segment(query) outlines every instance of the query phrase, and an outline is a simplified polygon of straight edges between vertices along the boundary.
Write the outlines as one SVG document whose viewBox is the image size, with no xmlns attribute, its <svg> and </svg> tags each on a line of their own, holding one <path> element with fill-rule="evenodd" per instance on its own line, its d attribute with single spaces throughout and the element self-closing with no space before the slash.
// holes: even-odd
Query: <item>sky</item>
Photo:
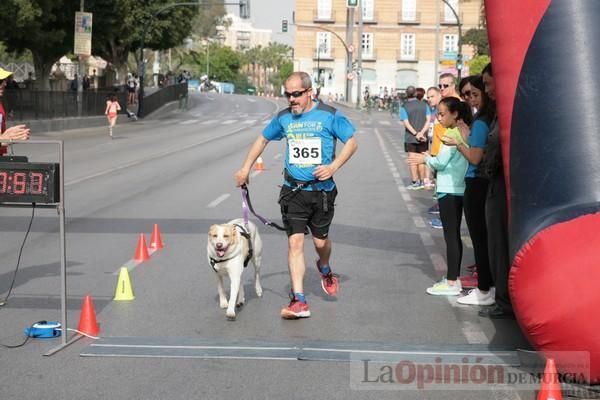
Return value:
<svg viewBox="0 0 600 400">
<path fill-rule="evenodd" d="M 272 38 L 273 41 L 287 44 L 293 47 L 294 43 L 294 29 L 292 25 L 293 15 L 295 8 L 295 0 L 250 0 L 250 20 L 255 28 L 264 29 L 271 29 L 273 33 Z M 228 12 L 239 16 L 239 6 L 236 5 L 226 6 Z M 284 18 L 288 20 L 288 24 L 289 28 L 287 33 L 281 33 L 281 22 Z M 226 3 L 232 2 L 225 0 Z"/>
</svg>

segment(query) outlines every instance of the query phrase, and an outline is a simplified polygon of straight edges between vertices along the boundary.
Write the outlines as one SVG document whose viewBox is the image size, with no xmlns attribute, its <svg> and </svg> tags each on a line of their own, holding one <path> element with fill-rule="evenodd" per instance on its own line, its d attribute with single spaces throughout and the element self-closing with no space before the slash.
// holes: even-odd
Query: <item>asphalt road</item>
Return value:
<svg viewBox="0 0 600 400">
<path fill-rule="evenodd" d="M 112 140 L 105 129 L 93 128 L 47 134 L 39 138 L 64 140 L 67 226 L 68 327 L 77 328 L 83 296 L 92 295 L 102 339 L 81 339 L 50 357 L 42 356 L 60 343 L 60 339 L 35 339 L 18 349 L 0 348 L 0 399 L 283 399 L 534 399 L 534 393 L 500 385 L 430 385 L 423 390 L 387 380 L 384 374 L 407 357 L 429 365 L 467 356 L 467 363 L 486 363 L 476 358 L 510 361 L 515 349 L 528 347 L 515 320 L 492 321 L 478 317 L 478 308 L 458 305 L 455 300 L 427 295 L 424 290 L 443 275 L 445 249 L 441 231 L 430 228 L 426 211 L 433 202 L 430 191 L 410 192 L 403 188 L 408 182 L 400 124 L 386 112 L 367 114 L 339 105 L 357 126 L 358 154 L 336 175 L 339 191 L 332 234 L 334 271 L 340 275 L 341 292 L 335 300 L 323 295 L 313 264 L 314 250 L 306 245 L 307 273 L 305 288 L 313 317 L 298 321 L 283 321 L 278 312 L 286 304 L 289 287 L 285 235 L 271 228 L 260 226 L 264 247 L 262 277 L 264 296 L 257 299 L 249 272 L 244 276 L 247 304 L 239 311 L 236 322 L 229 322 L 218 305 L 214 275 L 206 260 L 206 234 L 210 225 L 241 217 L 241 197 L 232 180 L 251 143 L 285 102 L 255 97 L 194 94 L 189 110 L 151 116 L 133 123 L 121 117 Z M 60 320 L 60 254 L 56 209 L 36 209 L 12 294 L 0 313 L 0 343 L 8 345 L 23 342 L 23 329 L 38 320 Z M 6 297 L 32 209 L 0 208 L 0 295 Z M 278 199 L 284 143 L 269 144 L 264 155 L 266 170 L 252 175 L 250 187 L 253 205 L 266 218 L 279 221 Z M 140 232 L 148 239 L 154 223 L 160 226 L 165 248 L 153 254 L 150 260 L 136 266 L 130 263 Z M 135 301 L 113 302 L 119 268 L 129 264 Z M 55 161 L 56 154 L 50 145 L 25 144 L 14 147 L 17 154 L 28 155 L 31 161 Z M 473 258 L 465 225 L 465 267 Z M 379 355 L 382 364 L 370 365 L 361 354 Z"/>
</svg>

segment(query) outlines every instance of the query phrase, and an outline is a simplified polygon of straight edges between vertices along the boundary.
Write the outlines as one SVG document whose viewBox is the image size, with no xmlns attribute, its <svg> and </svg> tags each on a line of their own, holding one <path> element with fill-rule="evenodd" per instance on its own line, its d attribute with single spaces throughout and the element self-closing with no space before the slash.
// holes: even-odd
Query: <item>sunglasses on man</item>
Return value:
<svg viewBox="0 0 600 400">
<path fill-rule="evenodd" d="M 440 89 L 445 89 L 451 86 L 450 84 L 439 84 L 438 87 Z"/>
<path fill-rule="evenodd" d="M 292 97 L 295 98 L 301 97 L 304 93 L 308 91 L 310 89 L 303 89 L 305 90 L 289 92 L 284 92 L 285 97 L 288 98 Z"/>
</svg>

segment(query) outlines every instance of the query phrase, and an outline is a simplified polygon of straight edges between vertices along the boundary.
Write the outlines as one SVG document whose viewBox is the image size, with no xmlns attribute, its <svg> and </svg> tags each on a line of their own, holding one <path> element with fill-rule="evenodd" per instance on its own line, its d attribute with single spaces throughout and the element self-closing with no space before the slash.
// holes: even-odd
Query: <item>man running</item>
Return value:
<svg viewBox="0 0 600 400">
<path fill-rule="evenodd" d="M 288 99 L 290 106 L 278 114 L 263 131 L 251 147 L 242 167 L 235 175 L 237 185 L 247 184 L 252 165 L 263 152 L 269 141 L 287 139 L 284 182 L 279 199 L 283 221 L 288 235 L 288 264 L 291 281 L 291 302 L 281 310 L 281 317 L 285 319 L 294 319 L 310 317 L 310 313 L 305 296 L 303 287 L 306 268 L 303 250 L 305 232 L 309 229 L 312 234 L 314 246 L 319 258 L 315 264 L 321 276 L 323 290 L 330 296 L 336 296 L 338 288 L 338 280 L 333 274 L 329 262 L 332 245 L 328 235 L 334 212 L 334 203 L 337 191 L 333 176 L 350 158 L 358 148 L 354 135 L 355 129 L 348 119 L 339 111 L 332 107 L 312 99 L 312 84 L 310 75 L 304 72 L 293 72 L 285 82 L 285 95 Z M 335 151 L 337 138 L 345 145 L 336 157 Z"/>
</svg>

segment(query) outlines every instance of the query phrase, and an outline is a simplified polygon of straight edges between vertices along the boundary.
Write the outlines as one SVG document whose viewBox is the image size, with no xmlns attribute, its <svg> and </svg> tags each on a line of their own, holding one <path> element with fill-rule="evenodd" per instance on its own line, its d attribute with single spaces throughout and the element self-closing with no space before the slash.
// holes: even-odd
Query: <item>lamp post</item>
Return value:
<svg viewBox="0 0 600 400">
<path fill-rule="evenodd" d="M 451 4 L 446 0 L 442 0 L 451 11 L 454 15 L 457 23 L 458 31 L 458 44 L 457 42 L 458 49 L 456 59 L 457 78 L 460 82 L 461 77 L 462 65 L 462 25 L 458 14 Z"/>
</svg>

